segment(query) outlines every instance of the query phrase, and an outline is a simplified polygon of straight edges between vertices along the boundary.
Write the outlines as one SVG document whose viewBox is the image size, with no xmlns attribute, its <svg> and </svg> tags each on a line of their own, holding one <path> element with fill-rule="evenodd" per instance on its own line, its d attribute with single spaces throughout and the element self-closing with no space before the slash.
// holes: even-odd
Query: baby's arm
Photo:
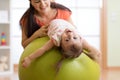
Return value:
<svg viewBox="0 0 120 80">
<path fill-rule="evenodd" d="M 97 62 L 100 62 L 100 56 L 101 58 L 100 54 L 101 56 L 101 52 L 93 46 L 88 43 L 85 39 L 81 39 L 83 40 L 83 49 L 88 51 L 88 53 L 86 53 L 88 56 Z"/>
<path fill-rule="evenodd" d="M 42 55 L 47 51 L 51 49 L 54 45 L 52 41 L 50 39 L 46 44 L 31 54 L 29 56 L 25 57 L 23 61 L 22 62 L 23 67 L 28 67 L 30 65 L 31 61 L 37 58 Z"/>
</svg>

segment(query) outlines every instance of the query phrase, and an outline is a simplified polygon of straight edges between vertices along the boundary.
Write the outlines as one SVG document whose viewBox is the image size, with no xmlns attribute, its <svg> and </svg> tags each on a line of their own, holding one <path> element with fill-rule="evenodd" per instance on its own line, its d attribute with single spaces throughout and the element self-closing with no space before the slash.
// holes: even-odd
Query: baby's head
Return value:
<svg viewBox="0 0 120 80">
<path fill-rule="evenodd" d="M 82 48 L 82 39 L 78 33 L 75 32 L 77 31 L 66 29 L 64 33 L 62 35 L 61 45 L 63 52 L 63 54 L 67 57 L 78 57 L 81 53 L 83 49 Z"/>
</svg>

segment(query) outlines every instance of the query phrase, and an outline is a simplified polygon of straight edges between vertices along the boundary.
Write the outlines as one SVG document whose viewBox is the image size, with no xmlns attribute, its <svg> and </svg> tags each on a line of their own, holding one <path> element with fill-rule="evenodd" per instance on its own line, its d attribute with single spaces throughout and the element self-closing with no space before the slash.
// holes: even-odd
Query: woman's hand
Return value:
<svg viewBox="0 0 120 80">
<path fill-rule="evenodd" d="M 48 29 L 48 25 L 44 25 L 46 26 L 43 26 L 35 32 L 35 35 L 39 36 L 37 37 L 42 37 L 47 36 Z"/>
<path fill-rule="evenodd" d="M 46 26 L 43 26 L 39 29 L 29 38 L 28 39 L 24 32 L 22 32 L 22 45 L 24 48 L 31 42 L 35 39 L 41 37 L 47 36 L 48 29 L 48 25 L 44 25 Z"/>
</svg>

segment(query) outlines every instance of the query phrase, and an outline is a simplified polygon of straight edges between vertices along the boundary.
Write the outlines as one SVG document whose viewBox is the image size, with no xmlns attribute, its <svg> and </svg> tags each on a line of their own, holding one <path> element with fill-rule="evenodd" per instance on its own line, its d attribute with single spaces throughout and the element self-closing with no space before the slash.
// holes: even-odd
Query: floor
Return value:
<svg viewBox="0 0 120 80">
<path fill-rule="evenodd" d="M 101 80 L 120 80 L 120 69 L 108 69 L 110 70 L 105 70 L 103 71 L 101 76 Z"/>
<path fill-rule="evenodd" d="M 101 79 L 99 80 L 120 80 L 120 69 L 116 69 L 118 70 L 105 70 L 102 72 Z M 14 74 L 8 75 L 4 75 L 0 76 L 0 80 L 19 80 L 18 77 L 18 75 L 16 71 Z"/>
<path fill-rule="evenodd" d="M 0 75 L 0 80 L 20 80 L 18 78 L 18 74 L 16 73 L 12 74 L 2 75 Z"/>
</svg>

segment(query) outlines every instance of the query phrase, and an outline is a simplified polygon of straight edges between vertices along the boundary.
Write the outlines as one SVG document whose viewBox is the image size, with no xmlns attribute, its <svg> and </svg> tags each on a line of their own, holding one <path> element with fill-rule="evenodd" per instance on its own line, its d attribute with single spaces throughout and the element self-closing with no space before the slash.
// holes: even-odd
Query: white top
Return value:
<svg viewBox="0 0 120 80">
<path fill-rule="evenodd" d="M 48 35 L 53 42 L 56 46 L 60 46 L 61 38 L 62 33 L 66 30 L 64 29 L 75 30 L 75 27 L 70 23 L 64 20 L 60 19 L 55 19 L 51 21 L 49 27 L 48 31 Z"/>
</svg>

